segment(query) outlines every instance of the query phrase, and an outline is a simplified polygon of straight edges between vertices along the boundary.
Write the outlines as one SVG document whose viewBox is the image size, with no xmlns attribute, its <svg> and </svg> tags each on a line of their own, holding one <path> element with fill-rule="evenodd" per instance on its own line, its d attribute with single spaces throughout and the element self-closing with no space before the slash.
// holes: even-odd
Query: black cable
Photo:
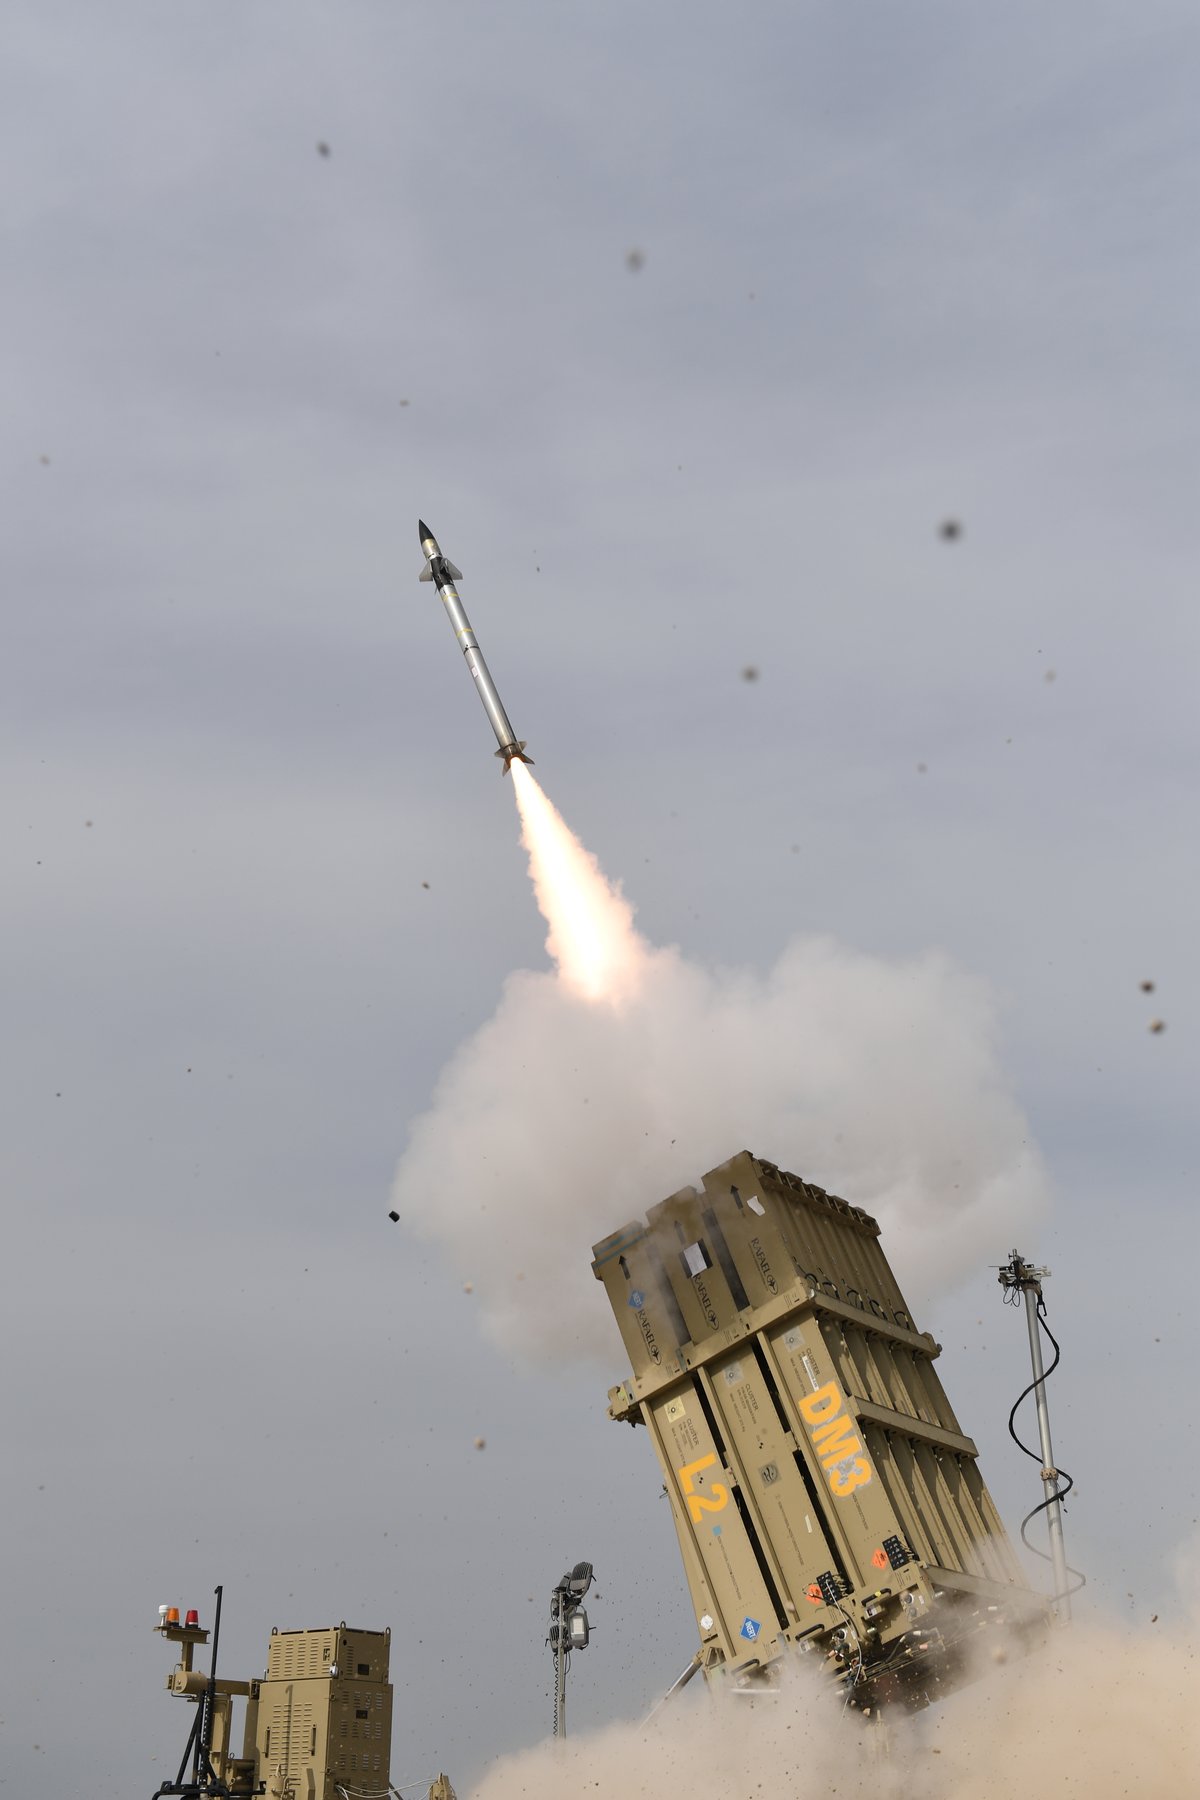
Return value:
<svg viewBox="0 0 1200 1800">
<path fill-rule="evenodd" d="M 1044 1298 L 1039 1292 L 1037 1303 L 1037 1324 L 1053 1346 L 1054 1358 L 1050 1365 L 1023 1390 L 1010 1411 L 1008 1426 L 1010 1436 L 1021 1451 L 1042 1466 L 1042 1456 L 1022 1441 L 1015 1428 L 1015 1417 L 1021 1404 L 1055 1372 L 1061 1360 L 1061 1347 L 1046 1323 Z M 1044 1499 L 1027 1514 L 1020 1524 L 1021 1541 L 1030 1552 L 1047 1561 L 1054 1560 L 1049 1554 L 1031 1543 L 1027 1535 L 1027 1528 L 1032 1519 L 1058 1502 L 1064 1502 L 1074 1486 L 1074 1479 L 1065 1469 L 1057 1468 L 1054 1477 L 1060 1485 L 1057 1493 Z M 1086 1575 L 1067 1564 L 1067 1574 L 1075 1579 L 1074 1585 L 1067 1588 L 1064 1598 L 1079 1592 L 1087 1583 Z M 1011 1296 L 1005 1295 L 1006 1304 L 1018 1304 L 1018 1290 L 1014 1288 Z"/>
<path fill-rule="evenodd" d="M 849 1684 L 851 1688 L 858 1685 L 864 1678 L 865 1673 L 862 1643 L 859 1632 L 852 1617 L 840 1603 L 835 1603 L 836 1609 L 845 1620 L 849 1635 L 853 1640 L 856 1658 L 854 1666 L 845 1671 L 851 1678 Z"/>
</svg>

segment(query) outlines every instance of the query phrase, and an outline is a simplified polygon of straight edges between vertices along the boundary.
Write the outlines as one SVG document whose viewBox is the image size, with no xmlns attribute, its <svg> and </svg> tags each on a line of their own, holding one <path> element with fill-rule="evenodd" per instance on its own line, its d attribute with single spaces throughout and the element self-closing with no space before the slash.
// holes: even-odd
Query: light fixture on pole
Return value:
<svg viewBox="0 0 1200 1800">
<path fill-rule="evenodd" d="M 566 1678 L 571 1651 L 587 1649 L 590 1638 L 590 1625 L 582 1602 L 592 1583 L 593 1569 L 591 1562 L 581 1561 L 565 1574 L 552 1591 L 550 1620 L 547 1641 L 554 1657 L 555 1671 L 553 1734 L 557 1740 L 566 1736 Z"/>
</svg>

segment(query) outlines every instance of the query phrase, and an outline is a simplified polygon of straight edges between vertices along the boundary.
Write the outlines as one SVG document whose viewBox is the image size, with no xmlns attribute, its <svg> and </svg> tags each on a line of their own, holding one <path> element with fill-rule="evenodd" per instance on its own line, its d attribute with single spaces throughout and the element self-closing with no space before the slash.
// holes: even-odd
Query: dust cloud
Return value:
<svg viewBox="0 0 1200 1800">
<path fill-rule="evenodd" d="M 646 1725 L 624 1724 L 501 1759 L 485 1774 L 470 1800 L 542 1800 L 566 1792 L 634 1800 L 688 1800 L 693 1793 L 719 1794 L 726 1800 L 833 1795 L 846 1800 L 1039 1800 L 1050 1795 L 1091 1800 L 1177 1800 L 1192 1789 L 1200 1750 L 1200 1710 L 1195 1706 L 1196 1642 L 1087 1624 L 1056 1630 L 1048 1646 L 1022 1658 L 988 1662 L 976 1680 L 921 1714 L 891 1718 L 881 1729 L 866 1725 L 813 1683 L 796 1680 L 776 1695 L 753 1701 L 689 1691 Z"/>
<path fill-rule="evenodd" d="M 769 970 L 703 968 L 672 948 L 653 947 L 635 930 L 632 906 L 568 829 L 522 763 L 513 772 L 538 905 L 546 918 L 553 971 L 517 971 L 506 980 L 496 1012 L 454 1055 L 439 1078 L 430 1109 L 415 1121 L 395 1179 L 393 1204 L 411 1229 L 443 1246 L 459 1279 L 472 1281 L 485 1328 L 506 1348 L 533 1355 L 545 1348 L 619 1364 L 617 1331 L 590 1275 L 590 1245 L 745 1147 L 874 1212 L 918 1323 L 928 1295 L 1017 1242 L 1045 1199 L 1043 1167 L 997 1057 L 995 1003 L 986 986 L 936 951 L 905 959 L 882 959 L 823 937 L 797 937 Z"/>
</svg>

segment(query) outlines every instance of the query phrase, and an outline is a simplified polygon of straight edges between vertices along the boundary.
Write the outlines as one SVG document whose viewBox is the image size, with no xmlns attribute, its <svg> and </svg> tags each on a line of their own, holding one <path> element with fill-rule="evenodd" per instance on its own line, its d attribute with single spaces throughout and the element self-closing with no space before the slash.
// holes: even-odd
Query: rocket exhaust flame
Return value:
<svg viewBox="0 0 1200 1800">
<path fill-rule="evenodd" d="M 633 907 L 605 877 L 597 861 L 571 831 L 522 761 L 512 762 L 515 795 L 522 822 L 522 844 L 527 853 L 538 906 L 549 927 L 546 944 L 564 986 L 585 1000 L 616 1005 L 634 996 L 642 985 L 650 948 L 633 927 Z"/>
</svg>

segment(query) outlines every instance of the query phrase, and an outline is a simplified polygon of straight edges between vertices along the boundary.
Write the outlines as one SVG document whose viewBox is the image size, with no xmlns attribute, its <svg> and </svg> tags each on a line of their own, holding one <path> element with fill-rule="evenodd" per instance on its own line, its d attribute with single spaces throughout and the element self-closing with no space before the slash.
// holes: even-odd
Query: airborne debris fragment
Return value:
<svg viewBox="0 0 1200 1800">
<path fill-rule="evenodd" d="M 1148 1029 L 1151 1034 L 1160 1034 L 1165 1031 L 1166 1027 L 1165 1021 L 1159 1017 L 1149 1022 Z"/>
<path fill-rule="evenodd" d="M 955 541 L 961 537 L 963 528 L 958 520 L 949 518 L 942 522 L 940 529 L 940 536 L 945 541 Z"/>
</svg>

